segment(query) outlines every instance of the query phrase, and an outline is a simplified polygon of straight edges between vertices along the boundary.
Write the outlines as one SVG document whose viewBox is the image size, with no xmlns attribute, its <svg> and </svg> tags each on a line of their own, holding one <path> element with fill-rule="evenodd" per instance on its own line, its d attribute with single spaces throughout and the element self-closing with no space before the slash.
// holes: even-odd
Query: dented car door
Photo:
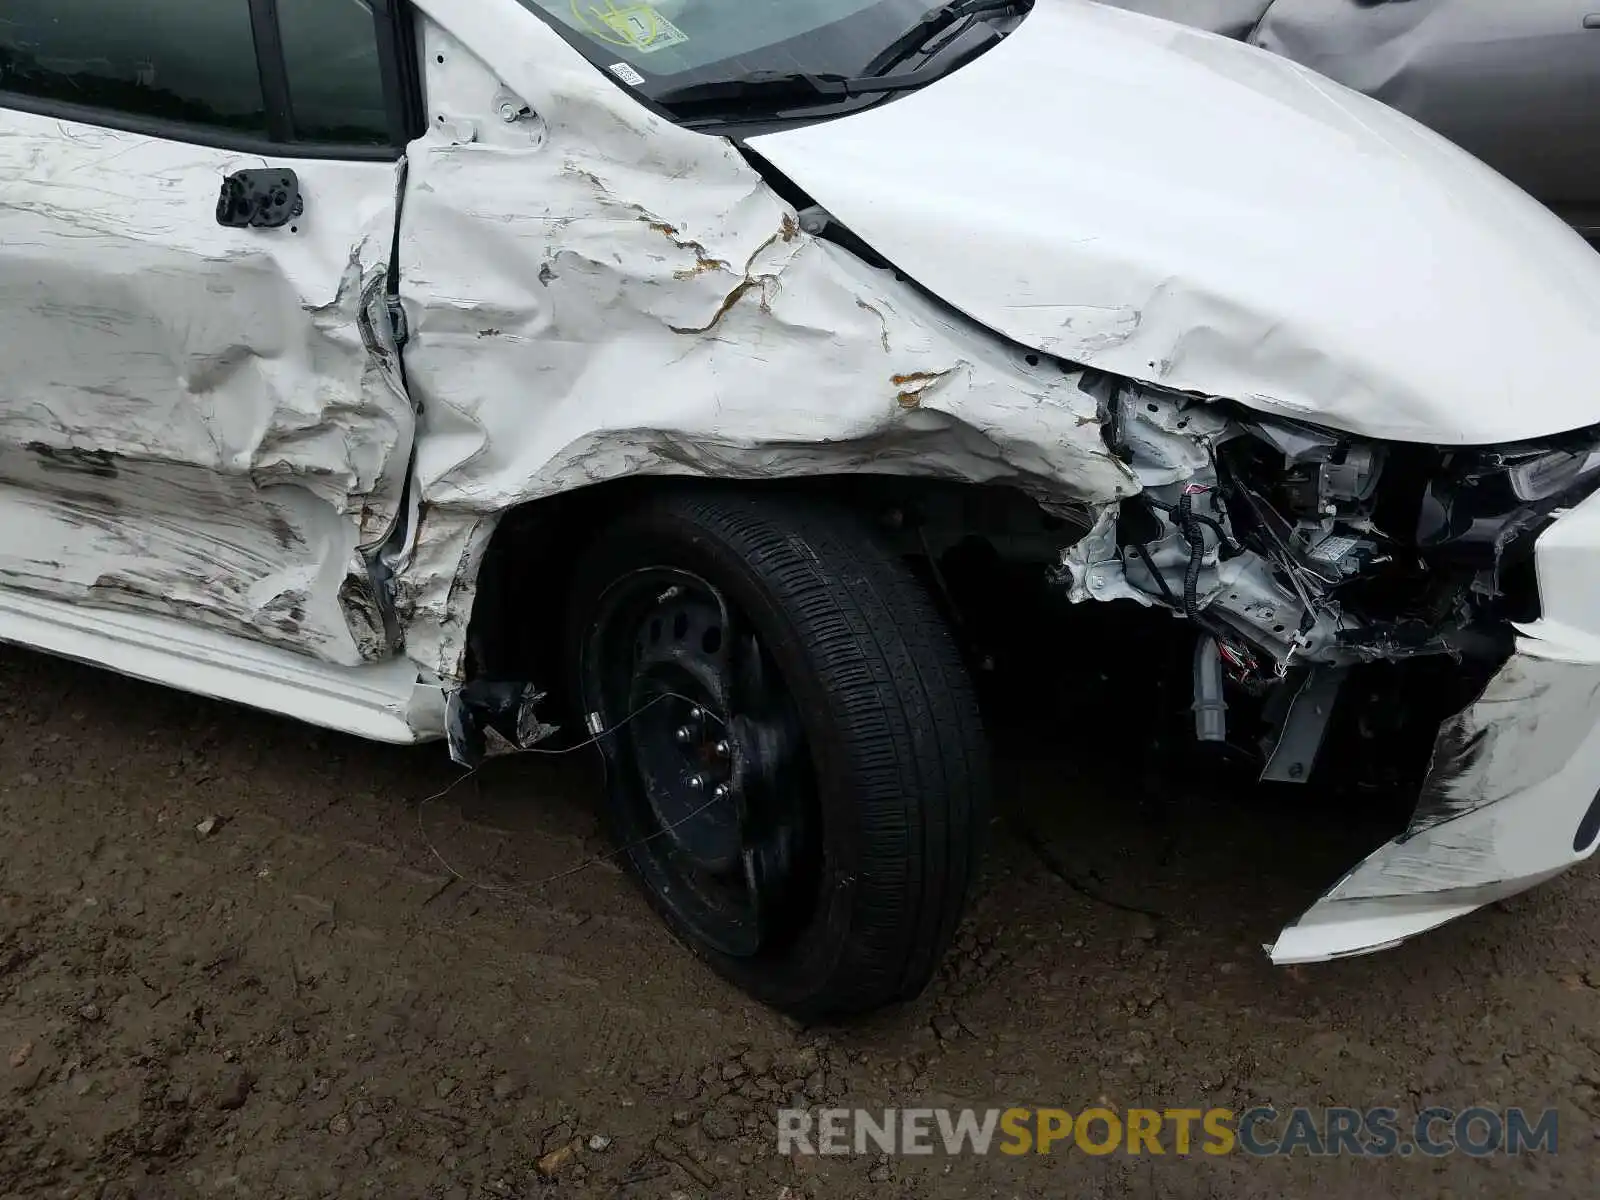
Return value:
<svg viewBox="0 0 1600 1200">
<path fill-rule="evenodd" d="M 104 0 L 9 0 L 0 19 L 0 401 L 0 594 L 9 608 L 63 604 L 156 614 L 347 666 L 388 655 L 390 644 L 371 562 L 400 517 L 415 420 L 400 380 L 387 296 L 405 133 L 389 100 L 398 80 L 382 49 L 395 17 L 388 1 L 292 0 L 151 0 L 136 7 Z"/>
</svg>

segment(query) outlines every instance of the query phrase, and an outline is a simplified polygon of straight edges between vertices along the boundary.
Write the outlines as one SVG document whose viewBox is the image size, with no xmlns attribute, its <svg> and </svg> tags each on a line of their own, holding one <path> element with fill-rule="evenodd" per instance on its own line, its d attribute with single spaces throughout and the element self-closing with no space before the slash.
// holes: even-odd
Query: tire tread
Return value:
<svg viewBox="0 0 1600 1200">
<path fill-rule="evenodd" d="M 917 578 L 852 510 L 813 499 L 688 488 L 666 490 L 623 522 L 687 527 L 734 563 L 742 561 L 792 625 L 811 668 L 835 706 L 833 725 L 859 809 L 860 855 L 847 934 L 835 967 L 809 996 L 792 998 L 783 1006 L 801 1017 L 825 1017 L 859 1013 L 913 997 L 927 984 L 952 940 L 974 880 L 987 820 L 990 784 L 986 743 L 975 695 L 950 630 Z"/>
</svg>

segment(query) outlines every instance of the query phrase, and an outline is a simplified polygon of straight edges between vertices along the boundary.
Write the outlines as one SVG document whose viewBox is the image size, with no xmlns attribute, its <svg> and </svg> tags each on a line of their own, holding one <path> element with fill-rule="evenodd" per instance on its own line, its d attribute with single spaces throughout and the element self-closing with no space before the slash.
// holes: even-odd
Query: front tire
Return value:
<svg viewBox="0 0 1600 1200">
<path fill-rule="evenodd" d="M 990 802 L 987 749 L 971 685 L 943 619 L 908 569 L 849 511 L 809 500 L 688 487 L 664 493 L 606 529 L 576 569 L 569 630 L 576 690 L 591 728 L 616 731 L 600 738 L 607 761 L 606 818 L 628 865 L 674 932 L 724 976 L 757 998 L 803 1019 L 845 1016 L 913 997 L 925 986 L 950 943 L 973 879 Z"/>
</svg>

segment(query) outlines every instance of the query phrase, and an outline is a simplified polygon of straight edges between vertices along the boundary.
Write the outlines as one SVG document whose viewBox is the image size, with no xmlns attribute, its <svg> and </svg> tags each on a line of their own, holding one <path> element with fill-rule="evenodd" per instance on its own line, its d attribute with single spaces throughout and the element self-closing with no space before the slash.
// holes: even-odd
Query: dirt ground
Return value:
<svg viewBox="0 0 1600 1200">
<path fill-rule="evenodd" d="M 979 897 L 943 975 L 917 1004 L 847 1029 L 805 1030 L 741 998 L 671 940 L 618 870 L 605 864 L 535 887 L 602 849 L 591 808 L 596 779 L 587 757 L 501 761 L 424 806 L 457 776 L 440 749 L 376 746 L 4 647 L 0 651 L 0 1194 L 13 1197 L 764 1197 L 1318 1197 L 1596 1195 L 1600 1096 L 1600 876 L 1590 867 L 1388 953 L 1318 967 L 1271 969 L 1259 945 L 1382 835 L 1379 818 L 1328 809 L 1307 794 L 1208 794 L 1189 780 L 1153 780 L 1105 745 L 1032 738 L 1000 755 L 1003 806 Z M 807 1104 L 1145 1106 L 1351 1105 L 1560 1107 L 1559 1152 L 1498 1159 L 1312 1159 L 1052 1157 L 789 1159 L 776 1155 L 774 1111 L 797 1095 Z"/>
</svg>

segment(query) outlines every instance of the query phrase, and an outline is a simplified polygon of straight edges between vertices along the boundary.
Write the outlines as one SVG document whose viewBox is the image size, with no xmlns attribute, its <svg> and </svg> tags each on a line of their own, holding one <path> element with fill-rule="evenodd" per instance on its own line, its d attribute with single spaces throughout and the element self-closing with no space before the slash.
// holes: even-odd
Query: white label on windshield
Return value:
<svg viewBox="0 0 1600 1200">
<path fill-rule="evenodd" d="M 687 36 L 667 19 L 647 4 L 636 4 L 620 8 L 610 7 L 602 12 L 595 10 L 606 26 L 624 39 L 626 45 L 642 53 L 650 53 L 687 42 Z"/>
<path fill-rule="evenodd" d="M 644 83 L 644 76 L 627 63 L 619 62 L 611 65 L 608 69 L 621 80 L 631 86 L 637 87 Z"/>
</svg>

